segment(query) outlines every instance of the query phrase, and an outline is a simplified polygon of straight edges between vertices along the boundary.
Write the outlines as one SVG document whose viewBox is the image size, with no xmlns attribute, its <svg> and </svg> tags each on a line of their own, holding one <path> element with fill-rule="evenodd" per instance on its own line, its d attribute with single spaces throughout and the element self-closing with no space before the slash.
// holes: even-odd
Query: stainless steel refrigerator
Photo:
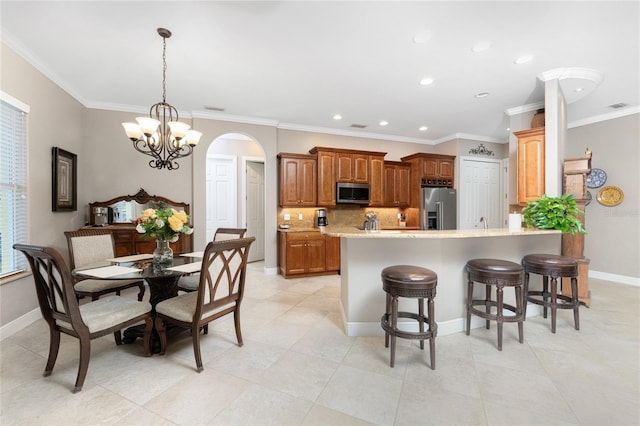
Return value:
<svg viewBox="0 0 640 426">
<path fill-rule="evenodd" d="M 456 190 L 448 188 L 426 187 L 421 187 L 421 194 L 420 226 L 422 230 L 442 230 L 457 229 L 457 213 Z"/>
</svg>

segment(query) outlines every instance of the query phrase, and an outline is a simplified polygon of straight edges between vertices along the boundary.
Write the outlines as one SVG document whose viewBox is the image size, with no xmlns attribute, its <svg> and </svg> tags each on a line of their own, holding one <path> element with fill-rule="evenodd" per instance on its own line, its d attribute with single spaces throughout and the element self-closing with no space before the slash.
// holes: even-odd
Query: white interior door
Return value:
<svg viewBox="0 0 640 426">
<path fill-rule="evenodd" d="M 220 227 L 228 227 L 232 228 L 237 227 L 237 161 L 235 156 L 211 156 L 207 158 L 207 166 L 206 179 L 207 193 L 206 200 L 207 204 L 206 213 L 206 241 L 212 241 L 216 229 Z"/>
<path fill-rule="evenodd" d="M 486 217 L 489 228 L 503 228 L 503 219 L 504 201 L 502 195 L 502 185 L 501 160 L 493 159 L 485 159 L 473 157 L 462 157 L 460 161 L 461 168 L 460 177 L 460 218 L 459 229 L 468 229 L 481 228 L 485 225 L 479 221 L 481 217 Z"/>
<path fill-rule="evenodd" d="M 264 233 L 265 235 L 264 221 L 264 163 L 261 161 L 246 161 L 246 198 L 245 216 L 246 220 L 247 236 L 251 236 L 257 238 L 250 248 L 248 262 L 264 260 Z"/>
</svg>

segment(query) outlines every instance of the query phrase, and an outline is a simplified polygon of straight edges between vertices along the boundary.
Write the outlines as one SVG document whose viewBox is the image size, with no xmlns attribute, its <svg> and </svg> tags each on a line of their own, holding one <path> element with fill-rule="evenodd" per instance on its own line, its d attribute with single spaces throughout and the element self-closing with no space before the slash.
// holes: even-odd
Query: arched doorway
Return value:
<svg viewBox="0 0 640 426">
<path fill-rule="evenodd" d="M 257 239 L 249 252 L 249 262 L 264 260 L 265 233 L 264 202 L 265 196 L 264 173 L 264 152 L 262 146 L 254 139 L 241 133 L 226 133 L 216 138 L 208 147 L 206 157 L 206 229 L 207 241 L 211 241 L 217 227 L 247 227 L 247 236 L 252 236 Z"/>
</svg>

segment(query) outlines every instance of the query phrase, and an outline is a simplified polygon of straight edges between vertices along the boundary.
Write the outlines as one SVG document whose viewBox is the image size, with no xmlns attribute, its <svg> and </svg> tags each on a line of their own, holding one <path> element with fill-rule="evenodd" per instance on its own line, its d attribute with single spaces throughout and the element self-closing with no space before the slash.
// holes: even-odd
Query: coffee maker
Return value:
<svg viewBox="0 0 640 426">
<path fill-rule="evenodd" d="M 326 215 L 326 209 L 318 209 L 316 212 L 316 223 L 318 227 L 325 227 L 328 225 L 328 221 Z"/>
</svg>

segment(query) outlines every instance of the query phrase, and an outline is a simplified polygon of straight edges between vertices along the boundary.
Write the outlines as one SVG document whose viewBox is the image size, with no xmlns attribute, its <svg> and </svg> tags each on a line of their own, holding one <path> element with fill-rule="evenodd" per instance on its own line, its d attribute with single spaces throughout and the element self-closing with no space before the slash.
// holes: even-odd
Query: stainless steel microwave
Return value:
<svg viewBox="0 0 640 426">
<path fill-rule="evenodd" d="M 336 185 L 336 204 L 369 204 L 370 200 L 370 188 L 369 184 L 349 183 L 338 182 Z"/>
</svg>

